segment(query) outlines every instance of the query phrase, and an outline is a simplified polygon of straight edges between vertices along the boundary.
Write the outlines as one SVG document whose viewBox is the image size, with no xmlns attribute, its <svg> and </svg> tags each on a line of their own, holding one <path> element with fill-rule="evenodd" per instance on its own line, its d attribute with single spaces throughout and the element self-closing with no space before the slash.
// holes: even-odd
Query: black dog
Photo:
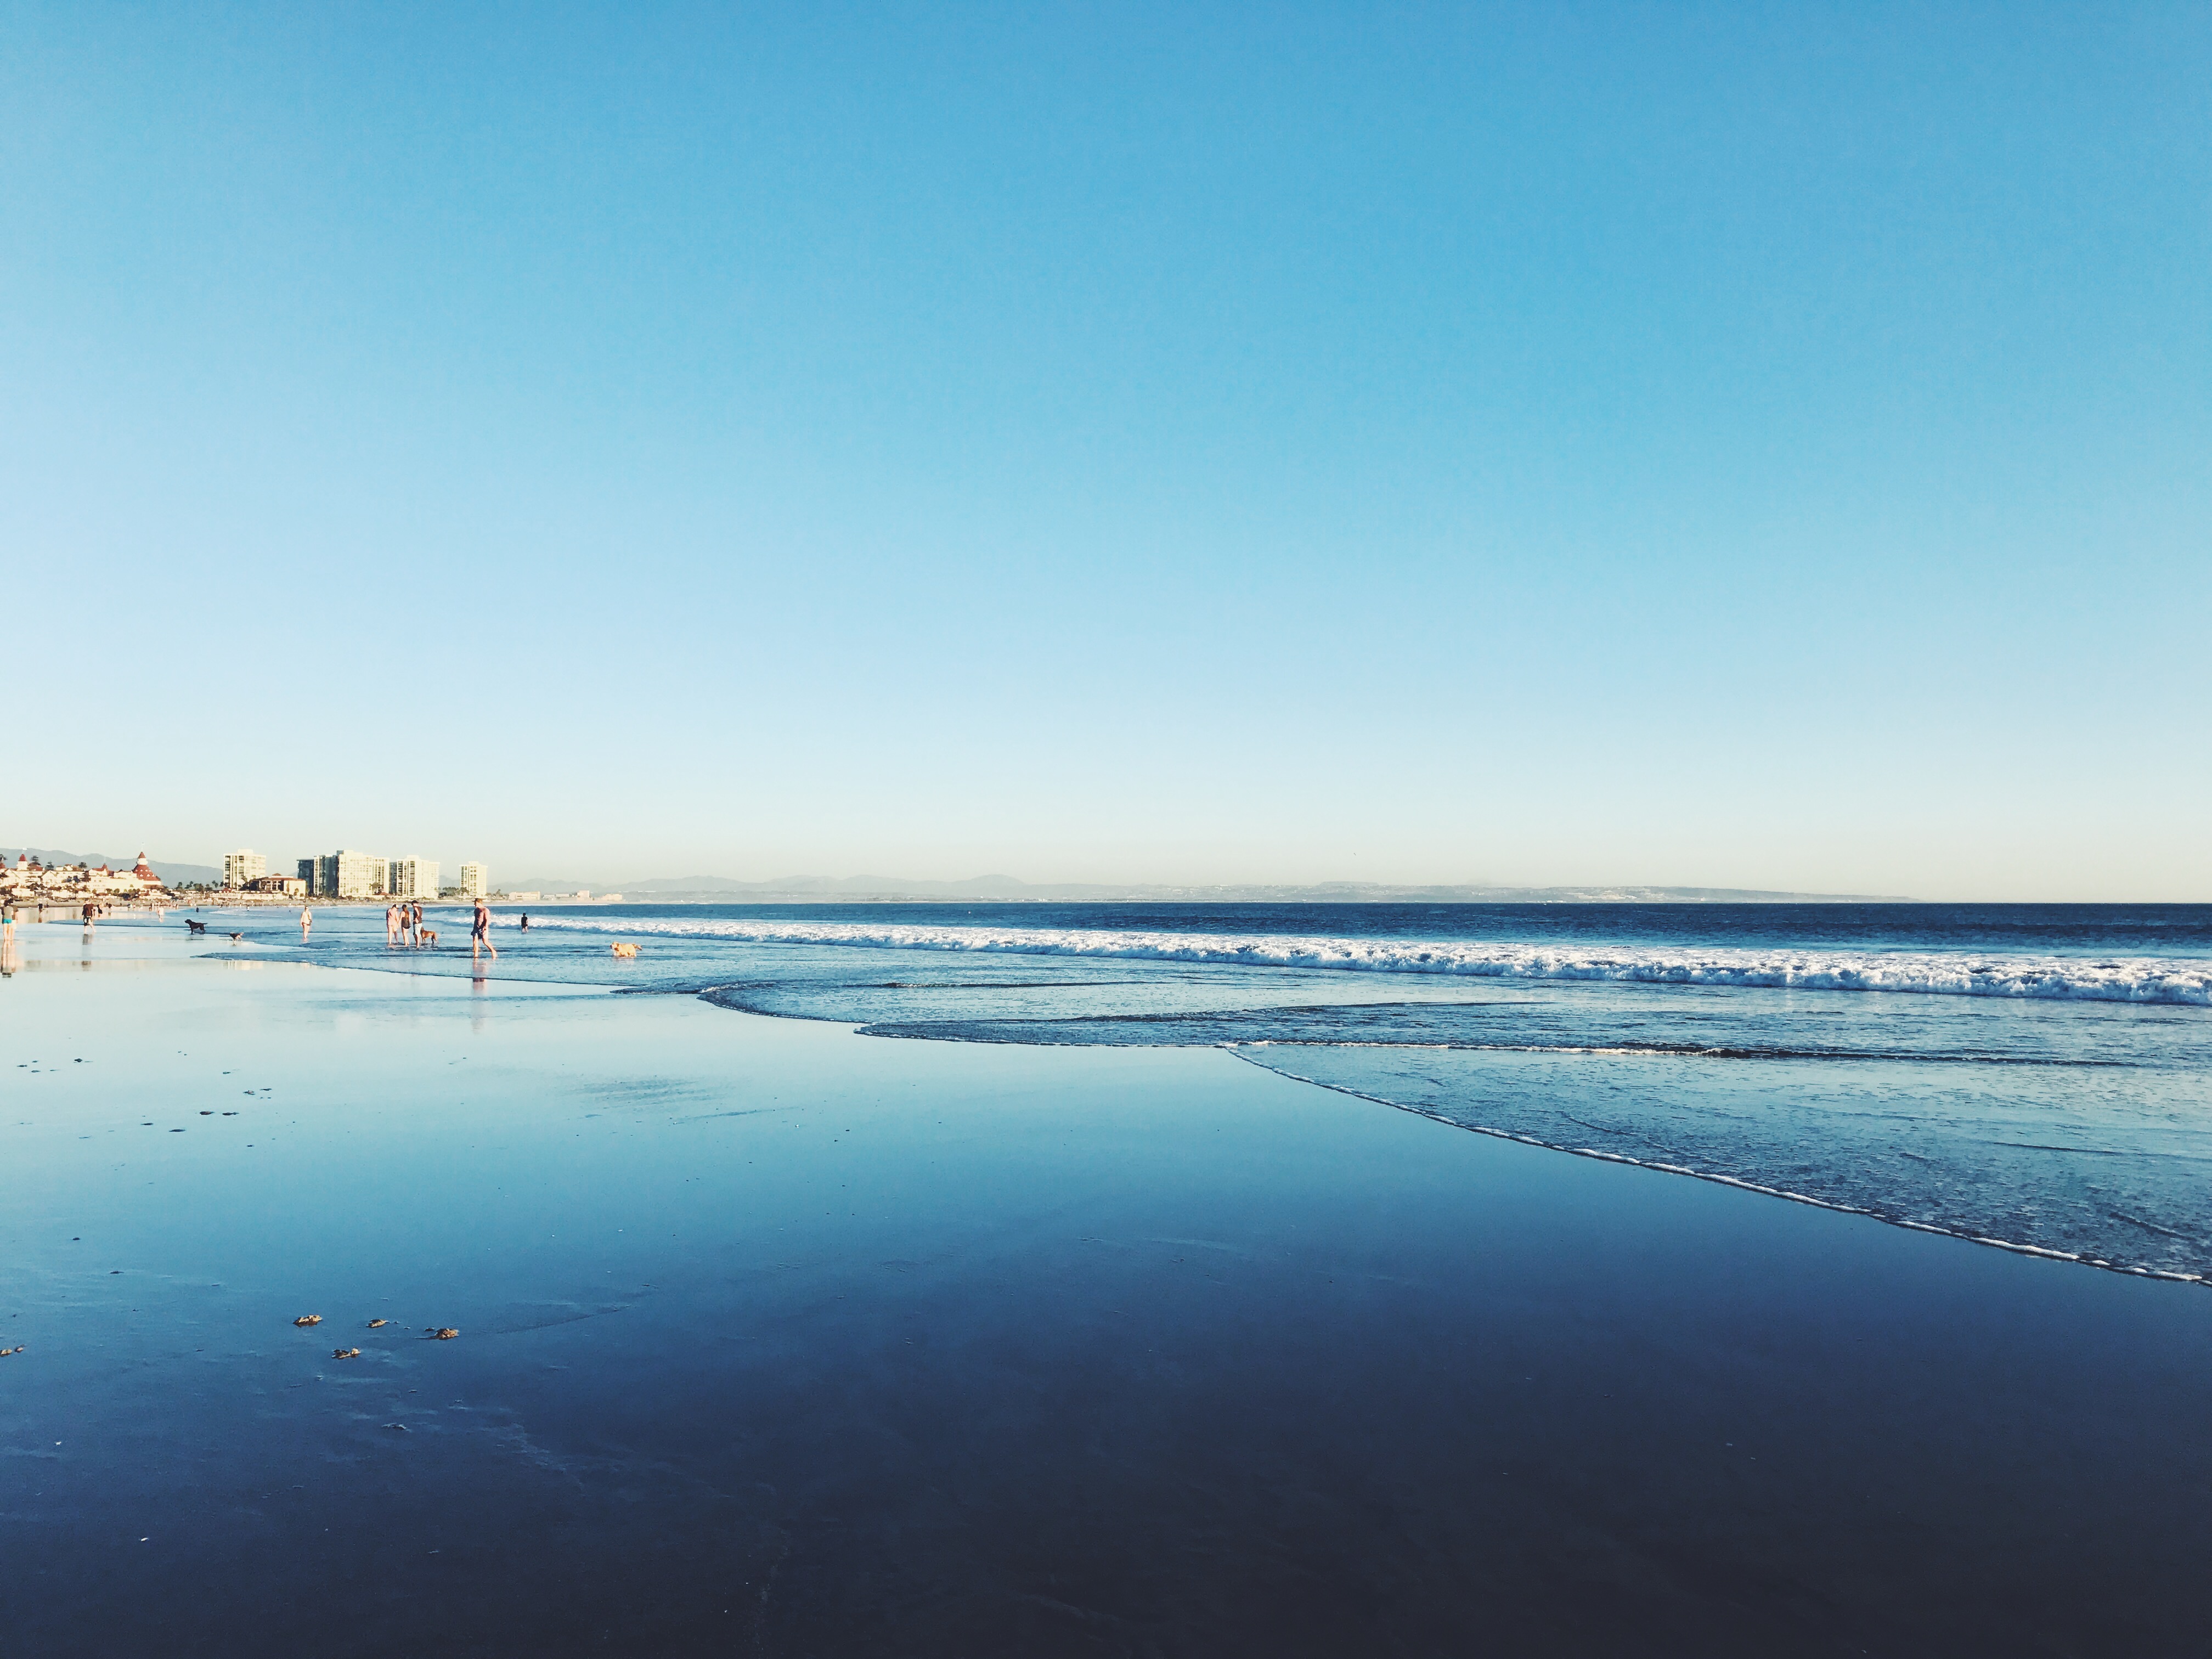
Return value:
<svg viewBox="0 0 2212 1659">
<path fill-rule="evenodd" d="M 186 918 L 186 924 L 191 933 L 195 934 L 205 933 L 206 927 L 204 922 Z"/>
</svg>

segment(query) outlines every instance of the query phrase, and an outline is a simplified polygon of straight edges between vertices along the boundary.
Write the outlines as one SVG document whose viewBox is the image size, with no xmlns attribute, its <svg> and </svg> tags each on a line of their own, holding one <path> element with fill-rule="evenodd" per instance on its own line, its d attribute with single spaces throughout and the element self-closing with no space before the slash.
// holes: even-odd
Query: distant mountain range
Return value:
<svg viewBox="0 0 2212 1659">
<path fill-rule="evenodd" d="M 501 884 L 509 890 L 555 893 L 589 887 L 656 902 L 866 902 L 988 900 L 1044 902 L 1259 902 L 1744 903 L 1912 902 L 1895 896 L 1844 895 L 1680 886 L 1520 887 L 1462 884 L 1413 885 L 1346 882 L 1297 885 L 1030 883 L 1001 874 L 947 881 L 865 875 L 841 878 L 794 876 L 759 882 L 698 875 L 626 881 L 599 887 L 580 880 L 532 877 Z"/>
<path fill-rule="evenodd" d="M 128 872 L 137 864 L 137 853 L 125 855 L 77 853 L 50 848 L 0 848 L 0 857 L 11 866 L 20 854 L 27 853 L 30 857 L 46 866 L 81 864 L 94 866 L 105 865 L 111 868 Z M 149 859 L 149 866 L 167 884 L 219 882 L 222 877 L 221 867 Z"/>
<path fill-rule="evenodd" d="M 563 893 L 586 888 L 653 902 L 853 902 L 916 901 L 1211 902 L 1771 903 L 1913 902 L 1896 896 L 1846 895 L 1680 886 L 1516 887 L 1474 884 L 1399 884 L 1344 882 L 1297 885 L 1034 883 L 994 873 L 957 881 L 862 875 L 842 878 L 796 876 L 753 882 L 705 874 L 603 884 L 580 878 L 530 876 L 501 882 L 504 890 Z M 10 865 L 21 851 L 47 865 L 82 863 L 128 870 L 137 856 L 76 853 L 51 848 L 5 848 L 0 854 Z M 219 882 L 221 867 L 149 859 L 150 867 L 169 884 Z"/>
</svg>

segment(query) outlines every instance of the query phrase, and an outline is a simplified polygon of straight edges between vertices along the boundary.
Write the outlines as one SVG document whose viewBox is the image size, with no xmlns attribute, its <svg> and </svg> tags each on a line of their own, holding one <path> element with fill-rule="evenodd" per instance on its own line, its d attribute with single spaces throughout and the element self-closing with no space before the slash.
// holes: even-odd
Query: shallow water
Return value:
<svg viewBox="0 0 2212 1659">
<path fill-rule="evenodd" d="M 52 931 L 0 993 L 5 1346 L 0 1376 L 0 1583 L 11 1653 L 234 1652 L 1307 1653 L 1389 1651 L 2194 1653 L 2212 1633 L 2197 1583 L 2212 1458 L 2212 1303 L 2189 1287 L 2099 1274 L 1474 1135 L 1271 1076 L 1222 1052 L 860 1041 L 828 1024 L 748 1018 L 688 997 L 191 959 L 183 943 Z M 172 957 L 107 971 L 133 949 Z"/>
<path fill-rule="evenodd" d="M 526 936 L 503 909 L 499 976 L 701 992 L 730 1009 L 854 1023 L 875 1036 L 1040 1045 L 1230 1046 L 1259 1065 L 1473 1128 L 1755 1187 L 1897 1222 L 2127 1271 L 2204 1280 L 2212 1267 L 2212 906 L 988 906 L 575 907 L 538 911 Z M 466 971 L 465 952 L 388 951 L 377 913 L 328 910 L 307 950 L 317 959 L 428 973 Z M 297 928 L 250 920 L 251 951 L 298 952 Z M 610 935 L 641 943 L 636 962 L 611 959 Z"/>
</svg>

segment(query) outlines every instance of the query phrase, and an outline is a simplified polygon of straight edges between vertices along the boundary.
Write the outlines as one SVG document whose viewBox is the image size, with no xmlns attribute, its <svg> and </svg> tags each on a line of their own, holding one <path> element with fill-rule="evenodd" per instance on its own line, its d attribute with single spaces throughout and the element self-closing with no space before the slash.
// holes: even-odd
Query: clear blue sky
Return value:
<svg viewBox="0 0 2212 1659">
<path fill-rule="evenodd" d="M 1006 872 L 1036 879 L 1648 881 L 1966 896 L 2212 898 L 2212 11 L 2203 5 L 1392 8 L 115 7 L 0 6 L 0 518 L 9 612 L 3 840 L 206 860 L 240 844 L 283 858 L 341 845 L 580 876 Z"/>
</svg>

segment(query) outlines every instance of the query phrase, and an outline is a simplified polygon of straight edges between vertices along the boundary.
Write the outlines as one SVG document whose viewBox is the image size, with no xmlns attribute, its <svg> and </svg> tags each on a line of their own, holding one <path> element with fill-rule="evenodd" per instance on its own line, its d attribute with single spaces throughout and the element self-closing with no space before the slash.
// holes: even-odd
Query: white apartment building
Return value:
<svg viewBox="0 0 2212 1659">
<path fill-rule="evenodd" d="M 388 860 L 385 891 L 387 896 L 397 898 L 419 900 L 434 900 L 439 895 L 439 863 L 412 857 Z"/>
<path fill-rule="evenodd" d="M 464 896 L 472 898 L 488 897 L 489 890 L 487 866 L 480 862 L 464 862 L 459 867 L 459 884 Z"/>
<path fill-rule="evenodd" d="M 249 849 L 240 849 L 225 854 L 222 863 L 224 888 L 237 890 L 245 888 L 267 874 L 267 860 L 264 856 Z"/>
<path fill-rule="evenodd" d="M 381 857 L 350 849 L 342 849 L 326 860 L 318 860 L 319 877 L 327 866 L 331 884 L 325 896 L 343 898 L 360 898 L 382 896 L 387 878 L 387 860 Z"/>
</svg>

